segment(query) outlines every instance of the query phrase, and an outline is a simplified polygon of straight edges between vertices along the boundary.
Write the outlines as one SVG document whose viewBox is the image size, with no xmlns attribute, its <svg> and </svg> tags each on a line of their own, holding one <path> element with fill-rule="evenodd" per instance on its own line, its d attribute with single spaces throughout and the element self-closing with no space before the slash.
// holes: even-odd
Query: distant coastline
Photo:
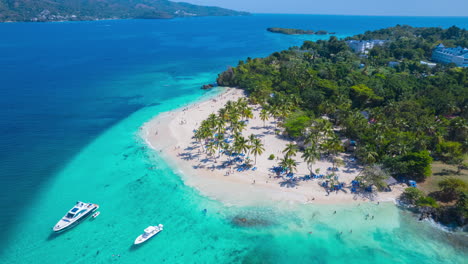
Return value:
<svg viewBox="0 0 468 264">
<path fill-rule="evenodd" d="M 226 16 L 238 16 L 249 15 L 249 13 L 216 7 L 195 5 L 179 2 L 181 3 L 164 0 L 136 1 L 129 2 L 114 0 L 107 0 L 97 1 L 83 0 L 78 6 L 74 0 L 64 0 L 60 1 L 56 0 L 47 1 L 41 0 L 35 1 L 17 0 L 15 5 L 0 5 L 0 22 L 49 22 L 82 21 L 114 20 L 125 19 L 168 19 L 180 17 Z"/>
</svg>

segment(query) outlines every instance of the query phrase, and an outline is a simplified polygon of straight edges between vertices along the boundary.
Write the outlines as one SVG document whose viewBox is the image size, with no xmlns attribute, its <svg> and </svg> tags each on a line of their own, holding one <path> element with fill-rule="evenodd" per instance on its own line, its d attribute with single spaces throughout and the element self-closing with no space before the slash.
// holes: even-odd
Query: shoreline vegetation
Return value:
<svg viewBox="0 0 468 264">
<path fill-rule="evenodd" d="M 454 26 L 446 29 L 438 28 L 418 28 L 398 25 L 394 27 L 373 31 L 340 40 L 332 35 L 329 40 L 305 41 L 302 46 L 274 53 L 264 58 L 249 58 L 219 75 L 217 81 L 220 86 L 241 87 L 249 94 L 249 102 L 260 105 L 266 109 L 280 109 L 276 116 L 280 117 L 280 133 L 295 141 L 296 148 L 305 153 L 319 153 L 320 158 L 326 155 L 335 156 L 343 151 L 343 147 L 350 151 L 362 167 L 363 174 L 353 180 L 357 186 L 372 194 L 376 190 L 383 190 L 397 182 L 408 184 L 399 200 L 421 212 L 421 219 L 429 217 L 447 226 L 465 228 L 468 222 L 468 178 L 448 177 L 438 183 L 439 190 L 426 193 L 417 188 L 417 184 L 425 182 L 432 174 L 431 166 L 434 160 L 457 166 L 456 176 L 467 168 L 468 109 L 467 104 L 468 84 L 468 67 L 461 68 L 453 64 L 434 63 L 429 65 L 434 48 L 441 43 L 449 47 L 468 47 L 468 31 Z M 364 46 L 358 48 L 347 46 L 357 42 Z M 294 162 L 290 161 L 279 166 L 288 168 Z M 379 40 L 379 45 L 364 45 Z M 332 128 L 332 133 L 322 129 L 327 126 Z"/>
<path fill-rule="evenodd" d="M 175 2 L 164 0 L 143 0 L 131 1 L 109 0 L 94 1 L 88 0 L 79 1 L 69 0 L 55 0 L 47 1 L 43 0 L 33 1 L 22 0 L 12 1 L 0 0 L 0 22 L 39 22 L 82 21 L 110 20 L 125 19 L 167 19 L 179 17 L 220 16 L 232 16 L 249 15 L 249 13 L 236 11 L 217 7 L 196 5 L 180 2 Z"/>
<path fill-rule="evenodd" d="M 467 224 L 468 209 L 467 179 L 450 177 L 438 182 L 439 190 L 426 193 L 416 187 L 432 175 L 431 166 L 434 160 L 456 165 L 458 174 L 467 167 L 466 163 L 468 130 L 467 119 L 468 69 L 442 64 L 430 67 L 420 61 L 430 60 L 433 48 L 440 43 L 447 46 L 468 45 L 468 31 L 454 27 L 446 29 L 398 26 L 371 32 L 340 40 L 332 36 L 329 40 L 305 41 L 302 46 L 275 53 L 265 58 L 248 59 L 220 74 L 217 80 L 218 85 L 233 88 L 213 99 L 157 117 L 144 126 L 146 142 L 172 160 L 187 182 L 205 194 L 230 203 L 286 200 L 307 203 L 343 203 L 367 201 L 399 201 L 421 213 L 421 218 L 430 217 L 446 226 L 463 227 Z M 356 53 L 348 47 L 346 40 L 368 40 L 384 39 L 386 44 Z"/>
<path fill-rule="evenodd" d="M 336 181 L 335 176 L 350 187 L 354 179 L 362 169 L 349 154 L 338 154 L 343 163 L 334 164 L 330 157 L 318 158 L 313 165 L 313 170 L 323 177 L 310 178 L 310 163 L 305 162 L 298 151 L 289 154 L 298 160 L 293 178 L 285 173 L 280 174 L 272 170 L 281 160 L 284 150 L 295 141 L 275 133 L 279 127 L 278 119 L 273 117 L 266 118 L 261 105 L 247 104 L 248 98 L 243 90 L 234 88 L 220 88 L 226 90 L 215 97 L 176 110 L 161 114 L 142 126 L 142 136 L 151 147 L 157 151 L 180 173 L 186 184 L 196 188 L 203 194 L 228 204 L 254 205 L 280 201 L 301 203 L 334 204 L 359 203 L 368 201 L 381 202 L 393 202 L 403 190 L 403 186 L 395 186 L 391 192 L 375 193 L 371 194 L 363 192 L 351 193 L 349 187 L 333 190 L 322 187 L 324 182 Z M 241 124 L 244 146 L 235 145 L 243 150 L 241 155 L 227 155 L 221 144 L 234 145 L 233 137 L 228 136 L 220 142 L 220 148 L 214 146 L 218 143 L 206 144 L 196 135 L 205 119 L 213 120 L 213 116 L 226 111 L 226 105 L 246 105 L 244 114 L 249 117 L 249 121 Z M 220 124 L 213 131 L 213 135 L 223 129 Z M 253 143 L 257 148 L 248 147 Z M 335 166 L 339 171 L 331 170 Z M 275 158 L 271 159 L 272 154 Z"/>
<path fill-rule="evenodd" d="M 310 30 L 294 29 L 290 28 L 283 28 L 271 27 L 266 30 L 272 33 L 277 33 L 289 35 L 332 35 L 337 34 L 334 32 L 330 32 L 323 30 L 318 30 L 316 31 Z"/>
</svg>

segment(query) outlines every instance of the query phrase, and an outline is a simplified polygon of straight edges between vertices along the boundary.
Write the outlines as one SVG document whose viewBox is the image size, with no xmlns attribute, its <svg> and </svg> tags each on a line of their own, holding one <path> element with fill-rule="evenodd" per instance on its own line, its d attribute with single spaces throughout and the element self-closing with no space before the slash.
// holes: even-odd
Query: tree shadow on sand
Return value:
<svg viewBox="0 0 468 264">
<path fill-rule="evenodd" d="M 373 201 L 377 198 L 377 194 L 373 192 L 360 191 L 355 193 L 353 198 L 354 200 L 358 200 L 360 198 L 367 199 L 371 201 Z"/>
<path fill-rule="evenodd" d="M 281 187 L 292 188 L 293 188 L 299 185 L 298 182 L 299 181 L 295 181 L 291 179 L 286 179 L 288 180 L 284 180 L 279 183 Z"/>
</svg>

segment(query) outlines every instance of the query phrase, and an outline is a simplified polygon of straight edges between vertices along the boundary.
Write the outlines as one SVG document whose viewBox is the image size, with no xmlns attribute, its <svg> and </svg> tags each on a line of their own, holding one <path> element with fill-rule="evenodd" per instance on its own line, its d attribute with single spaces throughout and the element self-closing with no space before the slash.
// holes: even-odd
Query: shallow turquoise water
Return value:
<svg viewBox="0 0 468 264">
<path fill-rule="evenodd" d="M 8 39 L 0 44 L 0 64 L 5 68 L 0 76 L 2 97 L 0 153 L 2 224 L 0 263 L 332 263 L 462 263 L 466 258 L 466 236 L 446 233 L 428 223 L 419 223 L 409 214 L 390 204 L 362 204 L 358 206 L 322 206 L 280 204 L 258 207 L 227 206 L 199 195 L 197 191 L 184 185 L 180 178 L 138 136 L 140 126 L 154 115 L 216 93 L 205 93 L 198 89 L 201 84 L 213 81 L 217 72 L 247 56 L 261 56 L 278 49 L 300 44 L 305 37 L 274 35 L 263 32 L 266 26 L 303 27 L 308 24 L 344 35 L 359 33 L 366 29 L 407 23 L 417 25 L 468 25 L 468 19 L 386 18 L 331 16 L 269 16 L 242 18 L 211 18 L 162 21 L 112 21 L 48 24 L 1 24 L 0 31 Z M 75 228 L 58 236 L 52 235 L 51 228 L 78 199 L 101 204 L 101 214 L 96 220 L 87 220 Z M 165 231 L 140 247 L 132 247 L 133 241 L 147 225 L 160 223 L 165 225 Z M 252 226 L 239 225 L 238 218 L 246 218 Z M 374 221 L 365 220 L 365 214 L 375 215 Z"/>
<path fill-rule="evenodd" d="M 138 136 L 138 127 L 156 112 L 164 111 L 195 99 L 193 95 L 166 102 L 158 106 L 148 107 L 136 112 L 101 135 L 78 154 L 44 189 L 21 220 L 22 226 L 17 226 L 4 255 L 5 263 L 162 263 L 344 263 L 404 263 L 463 263 L 462 243 L 458 248 L 445 242 L 446 234 L 426 223 L 417 223 L 413 217 L 401 211 L 391 204 L 362 204 L 358 206 L 322 206 L 281 204 L 258 208 L 228 207 L 199 195 L 196 190 L 186 186 L 152 150 L 148 149 Z M 101 205 L 101 215 L 94 220 L 89 219 L 75 228 L 57 236 L 51 234 L 51 227 L 76 199 L 95 202 Z M 148 224 L 165 223 L 165 230 L 155 238 L 139 247 L 131 246 L 134 239 Z M 243 226 L 235 221 L 236 217 L 245 218 L 253 222 L 254 226 Z M 365 214 L 375 215 L 374 220 L 365 220 Z M 202 213 L 203 208 L 208 210 L 206 215 Z"/>
</svg>

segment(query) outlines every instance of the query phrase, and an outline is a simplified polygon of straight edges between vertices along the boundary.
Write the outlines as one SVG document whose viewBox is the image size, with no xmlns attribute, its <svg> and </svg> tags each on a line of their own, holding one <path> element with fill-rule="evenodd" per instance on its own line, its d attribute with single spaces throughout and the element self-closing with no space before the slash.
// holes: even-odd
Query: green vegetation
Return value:
<svg viewBox="0 0 468 264">
<path fill-rule="evenodd" d="M 285 134 L 305 146 L 303 157 L 310 166 L 315 158 L 315 151 L 335 162 L 341 162 L 336 156 L 344 150 L 341 140 L 348 139 L 356 142 L 355 156 L 368 169 L 360 176 L 362 182 L 381 188 L 387 173 L 401 180 L 425 181 L 432 173 L 431 165 L 434 159 L 457 166 L 457 174 L 461 174 L 466 167 L 465 159 L 468 149 L 468 68 L 458 68 L 453 65 L 438 64 L 432 68 L 419 62 L 430 60 L 434 47 L 442 42 L 447 47 L 459 46 L 468 47 L 468 31 L 454 26 L 447 29 L 437 28 L 416 28 L 398 25 L 394 27 L 366 33 L 341 40 L 333 36 L 328 40 L 307 41 L 301 46 L 274 53 L 265 58 L 250 58 L 220 74 L 217 81 L 219 85 L 244 88 L 248 93 L 250 102 L 258 103 L 276 119 L 278 125 L 284 128 Z M 442 193 L 453 197 L 455 202 L 437 210 L 450 211 L 451 215 L 466 214 L 466 191 L 450 187 L 454 180 L 441 185 Z M 385 45 L 373 48 L 364 56 L 357 55 L 348 47 L 345 40 L 362 40 L 381 39 L 387 41 Z M 437 208 L 441 196 L 418 194 L 407 194 L 412 204 L 425 207 Z M 281 162 L 290 166 L 289 171 L 294 167 L 287 161 L 292 155 L 285 155 Z M 410 188 L 408 192 L 416 192 Z"/>
<path fill-rule="evenodd" d="M 439 181 L 439 186 L 441 190 L 441 194 L 449 201 L 457 200 L 462 193 L 468 191 L 468 184 L 466 184 L 463 180 L 455 178 L 447 178 L 440 182 Z"/>
<path fill-rule="evenodd" d="M 425 196 L 424 197 L 420 197 L 416 202 L 415 204 L 418 206 L 423 207 L 439 208 L 439 206 L 435 199 L 431 197 Z"/>
<path fill-rule="evenodd" d="M 280 28 L 274 27 L 272 28 L 267 28 L 267 31 L 274 33 L 278 33 L 290 35 L 320 35 L 335 34 L 334 32 L 330 32 L 330 33 L 324 30 L 313 31 L 313 30 L 292 29 L 290 28 Z"/>
<path fill-rule="evenodd" d="M 404 200 L 408 203 L 413 204 L 414 204 L 421 198 L 425 196 L 424 194 L 425 193 L 420 190 L 414 187 L 409 187 L 405 189 L 401 197 Z"/>
<path fill-rule="evenodd" d="M 270 154 L 268 158 L 270 160 L 274 160 L 275 159 L 275 155 L 274 154 Z"/>
<path fill-rule="evenodd" d="M 248 106 L 247 100 L 240 98 L 237 102 L 229 101 L 224 108 L 219 109 L 218 113 L 209 115 L 207 119 L 202 121 L 201 125 L 194 133 L 194 139 L 199 143 L 206 154 L 207 158 L 212 157 L 216 160 L 216 153 L 224 152 L 230 159 L 227 165 L 232 166 L 236 162 L 231 158 L 239 156 L 239 154 L 251 154 L 255 156 L 255 164 L 257 156 L 262 154 L 265 150 L 263 144 L 259 138 L 252 134 L 247 138 L 242 135 L 242 131 L 246 128 L 246 119 L 253 117 L 252 108 Z M 247 156 L 245 163 L 250 165 L 250 161 Z"/>
<path fill-rule="evenodd" d="M 306 128 L 310 126 L 311 122 L 311 118 L 309 116 L 302 112 L 297 112 L 287 116 L 289 117 L 285 120 L 283 125 L 285 128 L 286 133 L 292 137 L 296 138 L 301 136 L 304 132 Z"/>
<path fill-rule="evenodd" d="M 211 7 L 199 6 L 186 3 L 181 3 L 164 0 L 139 0 L 135 1 L 119 0 L 102 0 L 98 1 L 86 0 L 39 0 L 35 1 L 23 0 L 9 1 L 11 0 L 0 0 L 0 22 L 13 21 L 39 22 L 52 21 L 70 21 L 89 20 L 112 19 L 153 19 L 198 16 L 219 16 L 246 15 L 247 13 L 241 12 L 215 7 Z"/>
<path fill-rule="evenodd" d="M 419 60 L 428 60 L 434 47 L 442 41 L 446 46 L 468 43 L 468 31 L 454 27 L 448 29 L 432 28 L 414 28 L 407 26 L 397 26 L 392 28 L 366 33 L 348 39 L 371 39 L 376 38 L 389 40 L 387 45 L 370 50 L 368 57 L 361 57 L 352 52 L 343 40 L 332 37 L 327 41 L 305 42 L 302 46 L 275 53 L 265 58 L 248 59 L 220 74 L 218 80 L 219 85 L 241 87 L 249 92 L 251 101 L 262 104 L 267 108 L 278 108 L 271 114 L 284 120 L 280 123 L 285 129 L 286 133 L 297 141 L 309 140 L 315 142 L 322 141 L 321 146 L 330 149 L 338 146 L 337 137 L 348 137 L 358 142 L 356 153 L 361 162 L 368 164 L 381 164 L 396 177 L 421 181 L 430 175 L 432 158 L 453 162 L 460 162 L 460 156 L 468 150 L 467 134 L 468 69 L 442 65 L 432 68 L 419 64 Z M 332 125 L 341 127 L 339 132 L 325 136 L 310 132 L 316 121 L 327 115 Z M 399 65 L 394 68 L 388 66 L 389 61 L 400 61 Z M 341 150 L 326 151 L 332 155 Z"/>
<path fill-rule="evenodd" d="M 374 164 L 374 165 L 365 167 L 357 178 L 364 186 L 365 187 L 370 186 L 374 186 L 378 188 L 378 190 L 383 190 L 388 185 L 384 182 L 389 177 L 388 173 L 379 166 Z"/>
<path fill-rule="evenodd" d="M 384 160 L 384 164 L 393 171 L 396 175 L 405 175 L 409 178 L 421 181 L 430 176 L 431 174 L 431 167 L 432 159 L 428 151 L 424 150 L 419 152 L 412 152 L 398 156 L 394 157 L 388 157 Z"/>
</svg>

